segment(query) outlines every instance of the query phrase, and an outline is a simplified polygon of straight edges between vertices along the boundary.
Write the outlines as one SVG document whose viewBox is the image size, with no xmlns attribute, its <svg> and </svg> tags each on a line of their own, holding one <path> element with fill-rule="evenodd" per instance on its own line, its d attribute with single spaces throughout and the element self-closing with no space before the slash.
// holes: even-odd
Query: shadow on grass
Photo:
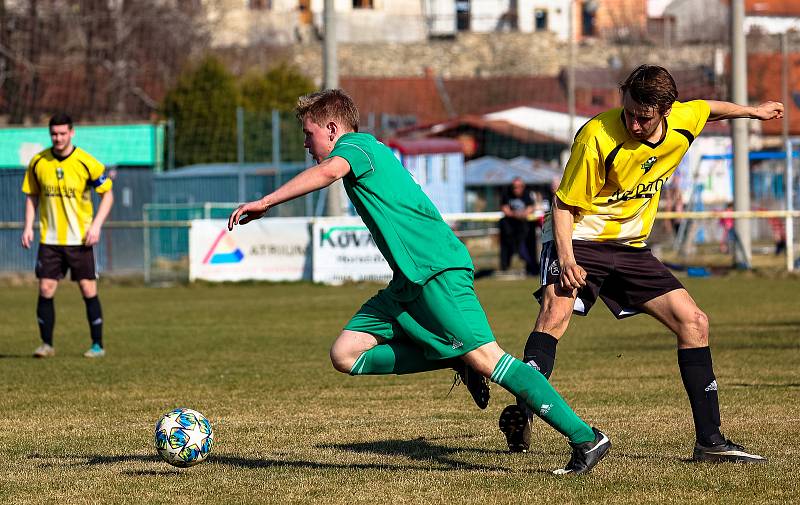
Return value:
<svg viewBox="0 0 800 505">
<path fill-rule="evenodd" d="M 786 389 L 795 389 L 800 388 L 800 383 L 746 383 L 740 382 L 738 383 L 734 383 L 726 384 L 727 387 L 740 388 L 763 388 Z"/>
<path fill-rule="evenodd" d="M 32 355 L 30 354 L 0 354 L 0 359 L 34 359 Z"/>
<path fill-rule="evenodd" d="M 373 452 L 384 455 L 403 455 L 428 463 L 428 467 L 383 463 L 340 463 L 333 463 L 299 460 L 256 459 L 223 455 L 210 455 L 207 461 L 212 464 L 251 469 L 270 468 L 295 468 L 315 470 L 350 470 L 354 469 L 371 470 L 411 471 L 418 470 L 460 471 L 469 470 L 480 471 L 509 472 L 509 468 L 472 464 L 448 459 L 443 455 L 459 451 L 431 445 L 427 452 L 415 449 L 417 456 L 412 456 L 410 451 L 385 451 L 379 452 L 365 449 L 367 446 L 374 445 L 380 446 L 381 442 L 372 444 L 343 444 L 339 446 L 317 446 L 342 450 L 350 450 L 354 447 L 363 446 L 358 452 Z M 29 459 L 41 459 L 40 467 L 45 468 L 64 466 L 101 466 L 129 462 L 164 463 L 159 456 L 153 455 L 66 455 L 49 456 L 35 453 L 28 456 Z M 168 468 L 164 470 L 129 470 L 121 473 L 131 476 L 156 476 L 180 474 L 186 470 Z M 531 473 L 540 472 L 549 473 L 545 470 L 531 470 Z M 404 441 L 390 441 L 391 446 Z M 435 463 L 438 468 L 431 468 L 431 463 Z"/>
<path fill-rule="evenodd" d="M 506 451 L 491 450 L 472 448 L 455 448 L 433 444 L 423 437 L 411 440 L 389 440 L 370 442 L 338 444 L 322 444 L 315 446 L 321 449 L 330 449 L 365 454 L 371 454 L 383 456 L 402 456 L 416 461 L 433 462 L 447 469 L 491 471 L 507 472 L 508 468 L 472 464 L 454 460 L 450 457 L 455 453 L 466 452 L 485 454 L 500 453 Z"/>
</svg>

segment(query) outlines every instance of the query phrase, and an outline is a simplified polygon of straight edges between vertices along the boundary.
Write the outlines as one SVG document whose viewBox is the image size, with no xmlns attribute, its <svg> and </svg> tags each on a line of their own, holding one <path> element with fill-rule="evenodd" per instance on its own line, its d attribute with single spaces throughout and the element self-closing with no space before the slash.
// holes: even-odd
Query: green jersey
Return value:
<svg viewBox="0 0 800 505">
<path fill-rule="evenodd" d="M 351 170 L 343 179 L 345 189 L 356 210 L 371 233 L 378 247 L 397 277 L 398 272 L 414 284 L 422 285 L 439 272 L 450 269 L 473 269 L 473 264 L 466 248 L 444 221 L 434 205 L 389 148 L 367 133 L 348 133 L 340 137 L 329 157 L 339 156 L 349 163 Z"/>
</svg>

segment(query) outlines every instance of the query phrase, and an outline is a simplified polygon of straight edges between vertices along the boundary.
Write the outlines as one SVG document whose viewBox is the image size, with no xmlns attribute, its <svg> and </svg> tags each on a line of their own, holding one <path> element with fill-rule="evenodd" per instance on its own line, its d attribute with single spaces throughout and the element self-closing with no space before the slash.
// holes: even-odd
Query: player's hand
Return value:
<svg viewBox="0 0 800 505">
<path fill-rule="evenodd" d="M 769 120 L 782 118 L 784 114 L 784 107 L 783 103 L 771 101 L 767 101 L 755 107 L 754 108 L 753 118 L 761 120 Z"/>
<path fill-rule="evenodd" d="M 87 230 L 84 241 L 84 245 L 89 246 L 93 246 L 99 242 L 100 234 L 100 228 L 93 225 Z"/>
<path fill-rule="evenodd" d="M 33 229 L 27 229 L 27 228 L 23 230 L 21 237 L 21 243 L 22 247 L 26 249 L 30 249 L 34 238 L 34 234 Z"/>
<path fill-rule="evenodd" d="M 586 285 L 586 271 L 579 265 L 573 261 L 562 262 L 560 260 L 561 268 L 560 283 L 562 288 L 568 290 L 578 289 Z"/>
<path fill-rule="evenodd" d="M 264 216 L 270 207 L 261 200 L 257 200 L 243 204 L 236 208 L 229 217 L 228 226 L 229 231 L 232 231 L 234 225 L 243 225 L 253 220 L 258 219 Z"/>
</svg>

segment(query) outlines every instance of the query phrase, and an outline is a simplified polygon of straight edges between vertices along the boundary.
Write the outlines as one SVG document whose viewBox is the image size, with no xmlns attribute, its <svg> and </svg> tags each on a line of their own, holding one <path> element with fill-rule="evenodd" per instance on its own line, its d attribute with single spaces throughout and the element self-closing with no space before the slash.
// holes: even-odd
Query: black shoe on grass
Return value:
<svg viewBox="0 0 800 505">
<path fill-rule="evenodd" d="M 526 410 L 516 404 L 506 406 L 499 417 L 499 427 L 505 436 L 509 451 L 513 453 L 524 453 L 528 451 L 530 446 L 531 430 L 531 424 Z"/>
<path fill-rule="evenodd" d="M 611 447 L 611 443 L 609 439 L 604 433 L 593 427 L 592 429 L 596 438 L 592 441 L 579 444 L 570 443 L 573 449 L 571 458 L 564 468 L 554 470 L 553 473 L 557 475 L 564 475 L 581 474 L 589 472 L 607 453 Z"/>
<path fill-rule="evenodd" d="M 469 366 L 465 364 L 454 369 L 456 373 L 451 391 L 460 383 L 464 384 L 471 395 L 476 405 L 481 409 L 486 409 L 490 399 L 490 390 L 489 381 Z"/>
<path fill-rule="evenodd" d="M 705 446 L 697 442 L 693 452 L 693 460 L 705 462 L 726 462 L 749 463 L 766 463 L 767 459 L 759 455 L 746 451 L 744 447 L 727 439 L 725 443 L 711 446 Z"/>
</svg>

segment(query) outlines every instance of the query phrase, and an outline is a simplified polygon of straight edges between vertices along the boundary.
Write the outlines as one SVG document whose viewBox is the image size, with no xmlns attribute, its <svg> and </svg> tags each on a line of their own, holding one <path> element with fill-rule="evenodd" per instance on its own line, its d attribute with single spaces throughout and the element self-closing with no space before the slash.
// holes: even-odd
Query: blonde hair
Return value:
<svg viewBox="0 0 800 505">
<path fill-rule="evenodd" d="M 358 132 L 359 126 L 359 112 L 351 97 L 340 89 L 330 89 L 301 96 L 298 100 L 295 110 L 297 118 L 301 121 L 308 116 L 317 125 L 322 126 L 329 121 L 334 121 L 354 132 Z"/>
</svg>

